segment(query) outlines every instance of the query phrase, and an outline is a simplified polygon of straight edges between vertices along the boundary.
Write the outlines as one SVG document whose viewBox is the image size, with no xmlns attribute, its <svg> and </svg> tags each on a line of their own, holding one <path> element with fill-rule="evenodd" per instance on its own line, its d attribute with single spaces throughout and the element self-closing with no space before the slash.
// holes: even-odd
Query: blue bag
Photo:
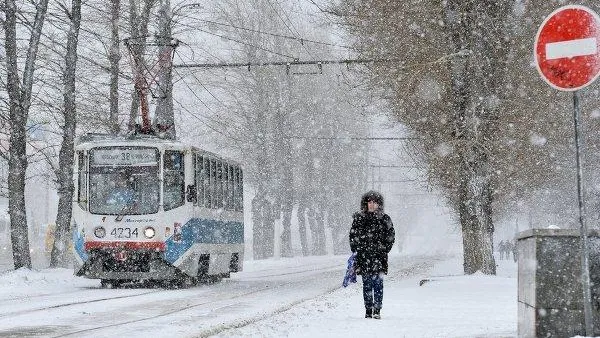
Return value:
<svg viewBox="0 0 600 338">
<path fill-rule="evenodd" d="M 356 255 L 356 253 L 354 253 L 348 258 L 347 265 L 347 269 L 342 283 L 343 287 L 347 287 L 350 283 L 355 283 L 357 282 L 357 278 L 356 273 L 354 267 L 354 263 Z"/>
</svg>

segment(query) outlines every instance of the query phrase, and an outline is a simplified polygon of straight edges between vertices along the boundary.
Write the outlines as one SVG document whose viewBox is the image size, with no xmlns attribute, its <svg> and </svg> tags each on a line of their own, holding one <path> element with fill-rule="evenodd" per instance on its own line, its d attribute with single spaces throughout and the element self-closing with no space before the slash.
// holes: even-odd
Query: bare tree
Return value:
<svg viewBox="0 0 600 338">
<path fill-rule="evenodd" d="M 113 134 L 117 134 L 120 132 L 119 115 L 119 62 L 121 58 L 119 34 L 120 10 L 120 0 L 110 0 L 111 26 L 111 41 L 109 53 L 110 71 L 110 93 L 109 97 L 110 111 L 110 129 Z"/>
<path fill-rule="evenodd" d="M 357 0 L 341 5 L 343 18 L 357 37 L 357 46 L 365 56 L 403 60 L 371 67 L 372 86 L 391 102 L 400 122 L 417 132 L 419 140 L 420 159 L 427 163 L 431 182 L 441 187 L 451 205 L 458 214 L 463 233 L 464 271 L 469 274 L 478 271 L 488 274 L 495 274 L 492 241 L 494 231 L 492 206 L 495 196 L 498 177 L 493 153 L 499 145 L 498 122 L 504 97 L 508 32 L 507 23 L 512 7 L 510 1 L 446 1 L 441 4 L 434 1 L 401 3 L 376 0 Z M 406 34 L 399 33 L 407 29 Z"/>
<path fill-rule="evenodd" d="M 511 7 L 509 1 L 447 1 L 446 18 L 453 44 L 453 53 L 469 52 L 469 57 L 453 59 L 450 63 L 451 85 L 454 102 L 454 115 L 453 120 L 457 147 L 460 158 L 460 174 L 458 191 L 459 211 L 463 235 L 464 271 L 468 274 L 478 271 L 488 274 L 495 274 L 495 263 L 493 255 L 493 236 L 494 228 L 492 217 L 493 169 L 488 149 L 492 148 L 495 142 L 494 135 L 497 131 L 498 121 L 500 93 L 505 83 L 507 49 L 504 42 L 507 35 L 505 24 Z"/>
<path fill-rule="evenodd" d="M 33 79 L 38 48 L 47 9 L 48 0 L 41 0 L 36 5 L 35 18 L 31 24 L 30 30 L 29 41 L 21 83 L 19 79 L 17 39 L 17 18 L 19 11 L 14 0 L 5 0 L 4 7 L 4 14 L 5 46 L 7 74 L 6 89 L 9 97 L 10 127 L 9 172 L 8 180 L 9 194 L 9 213 L 11 221 L 11 237 L 13 252 L 14 269 L 24 267 L 31 268 L 31 260 L 29 248 L 27 216 L 25 206 L 25 182 L 27 165 L 26 146 L 27 137 L 26 132 L 26 124 L 31 102 Z"/>
<path fill-rule="evenodd" d="M 147 61 L 145 57 L 147 39 L 149 30 L 148 26 L 152 9 L 157 0 L 143 0 L 141 12 L 138 6 L 139 1 L 135 0 L 129 0 L 129 21 L 131 36 L 130 51 L 131 55 L 132 53 L 135 91 L 132 95 L 132 100 L 128 125 L 128 130 L 131 131 L 135 129 L 136 120 L 139 115 L 139 108 L 148 110 L 147 92 L 146 85 L 146 79 L 142 78 L 145 72 L 144 67 Z"/>
<path fill-rule="evenodd" d="M 159 12 L 160 24 L 159 33 L 157 39 L 157 43 L 160 47 L 158 53 L 159 72 L 157 105 L 155 112 L 155 128 L 157 132 L 161 133 L 164 138 L 171 139 L 176 139 L 176 132 L 174 119 L 173 102 L 172 59 L 176 45 L 173 41 L 172 36 L 172 14 L 170 0 L 161 0 Z"/>
<path fill-rule="evenodd" d="M 68 33 L 63 80 L 63 92 L 64 102 L 63 115 L 64 119 L 63 134 L 63 139 L 60 150 L 58 172 L 56 173 L 58 180 L 58 210 L 56 222 L 55 238 L 51 254 L 50 267 L 66 266 L 67 261 L 68 246 L 67 241 L 69 239 L 74 190 L 73 179 L 74 143 L 76 128 L 76 105 L 75 101 L 76 87 L 76 74 L 78 38 L 81 20 L 81 0 L 72 0 L 72 7 L 70 12 L 64 7 L 65 13 L 70 20 L 71 26 Z"/>
<path fill-rule="evenodd" d="M 341 134 L 360 135 L 364 130 L 356 126 L 357 108 L 346 102 L 351 95 L 346 84 L 339 81 L 339 68 L 334 66 L 320 72 L 315 65 L 312 69 L 277 67 L 252 67 L 248 69 L 214 69 L 210 71 L 197 70 L 183 74 L 182 68 L 175 69 L 190 90 L 184 98 L 201 104 L 201 118 L 214 132 L 215 137 L 204 136 L 218 144 L 243 153 L 246 162 L 245 181 L 251 184 L 255 193 L 252 200 L 253 250 L 255 259 L 269 257 L 278 251 L 283 256 L 292 255 L 292 220 L 294 208 L 298 208 L 299 235 L 303 254 L 324 254 L 326 250 L 326 233 L 329 227 L 338 239 L 349 232 L 350 206 L 355 206 L 356 187 L 361 186 L 354 170 L 356 143 L 335 140 Z M 195 28 L 204 35 L 220 37 L 225 46 L 214 50 L 226 49 L 232 51 L 227 58 L 247 62 L 262 62 L 266 60 L 294 59 L 299 56 L 313 59 L 330 57 L 328 48 L 321 45 L 303 46 L 303 38 L 312 36 L 313 32 L 308 32 L 294 20 L 292 2 L 273 3 L 265 0 L 241 1 L 231 0 L 218 3 L 208 19 L 209 24 L 199 15 L 187 16 L 176 10 L 174 27 L 194 32 Z M 330 204 L 332 192 L 337 190 L 340 203 Z M 346 211 L 346 217 L 330 217 L 336 207 L 338 216 Z M 279 242 L 274 236 L 279 225 L 281 229 Z M 347 241 L 339 246 L 347 251 Z M 319 136 L 333 140 L 318 140 Z M 335 175 L 343 170 L 347 175 Z M 278 241 L 281 247 L 274 247 Z M 329 157 L 338 159 L 329 161 Z"/>
</svg>

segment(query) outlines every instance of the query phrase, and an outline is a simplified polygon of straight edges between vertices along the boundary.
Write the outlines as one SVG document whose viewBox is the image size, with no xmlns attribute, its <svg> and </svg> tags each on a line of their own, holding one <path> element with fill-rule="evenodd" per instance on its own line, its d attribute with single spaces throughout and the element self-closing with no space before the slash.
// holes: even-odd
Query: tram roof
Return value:
<svg viewBox="0 0 600 338">
<path fill-rule="evenodd" d="M 165 139 L 152 135 L 143 135 L 137 134 L 129 136 L 94 133 L 88 133 L 78 137 L 75 142 L 76 146 L 84 147 L 88 143 L 92 146 L 100 144 L 108 145 L 125 144 L 139 144 L 148 143 L 166 145 L 173 145 L 184 146 L 183 142 L 176 140 Z"/>
<path fill-rule="evenodd" d="M 80 148 L 88 149 L 99 146 L 142 146 L 175 147 L 182 149 L 190 149 L 217 159 L 226 161 L 230 163 L 240 165 L 237 161 L 230 159 L 197 147 L 188 145 L 178 140 L 173 140 L 161 138 L 153 135 L 137 134 L 129 136 L 117 135 L 98 133 L 88 133 L 78 137 L 75 141 L 76 148 L 82 149 Z"/>
</svg>

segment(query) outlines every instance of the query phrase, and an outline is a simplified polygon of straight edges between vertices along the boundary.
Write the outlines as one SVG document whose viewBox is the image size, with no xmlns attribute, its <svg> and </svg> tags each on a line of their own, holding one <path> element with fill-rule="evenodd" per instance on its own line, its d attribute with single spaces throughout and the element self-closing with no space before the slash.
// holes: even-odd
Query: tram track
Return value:
<svg viewBox="0 0 600 338">
<path fill-rule="evenodd" d="M 224 325 L 218 326 L 196 333 L 194 337 L 208 337 L 222 333 L 228 330 L 238 329 L 258 322 L 289 310 L 295 306 L 305 302 L 325 296 L 339 290 L 339 285 L 338 285 L 326 290 L 319 295 L 303 298 L 286 305 L 282 306 L 276 310 L 270 313 L 242 320 L 238 322 L 230 323 Z M 427 272 L 432 266 L 431 261 L 418 261 L 409 266 L 396 271 L 393 275 L 395 279 L 408 278 L 417 274 Z"/>
<path fill-rule="evenodd" d="M 98 302 L 114 300 L 143 296 L 150 294 L 165 291 L 163 290 L 155 290 L 131 295 L 123 295 L 114 297 L 110 297 L 98 298 L 89 300 L 72 302 L 59 304 L 31 309 L 9 312 L 4 312 L 0 314 L 0 318 L 15 316 L 37 312 L 61 308 L 66 307 L 79 305 L 90 304 Z M 57 295 L 71 293 L 77 293 L 75 292 L 67 292 L 63 293 L 54 294 L 52 295 Z M 15 300 L 21 300 L 19 298 Z"/>
<path fill-rule="evenodd" d="M 64 334 L 52 336 L 56 338 L 61 337 L 78 336 L 100 330 L 142 322 L 156 319 L 161 317 L 165 317 L 202 306 L 220 303 L 249 296 L 260 292 L 273 290 L 273 288 L 269 286 L 264 286 L 254 290 L 235 295 L 222 299 L 207 301 L 185 306 L 183 307 L 155 315 L 143 318 L 115 323 L 109 325 L 99 326 L 91 328 L 69 332 Z M 280 287 L 294 283 L 292 282 L 287 282 L 277 286 Z M 230 304 L 223 306 L 224 307 L 230 306 Z"/>
<path fill-rule="evenodd" d="M 15 311 L 11 311 L 0 313 L 0 318 L 3 318 L 37 312 L 67 307 L 96 303 L 106 301 L 117 300 L 127 298 L 138 297 L 161 292 L 168 292 L 171 290 L 160 289 L 129 295 L 123 295 L 112 297 L 105 297 L 79 301 L 58 304 L 30 309 Z M 335 267 L 339 267 L 339 265 L 332 265 L 317 269 L 303 270 L 284 273 L 255 276 L 250 276 L 243 278 L 250 280 L 277 277 L 282 277 L 301 274 L 309 272 L 315 272 L 326 271 L 334 268 Z M 71 291 L 48 294 L 23 297 L 19 297 L 4 299 L 0 300 L 1 301 L 17 301 L 27 299 L 36 298 L 51 297 L 69 294 L 81 293 L 82 289 L 75 291 Z"/>
<path fill-rule="evenodd" d="M 315 272 L 333 270 L 339 270 L 340 266 L 343 266 L 340 264 L 334 264 L 336 265 L 332 265 L 315 269 L 305 270 L 296 271 L 292 271 L 284 273 L 266 275 L 254 276 L 248 276 L 244 277 L 245 280 L 250 279 L 259 279 L 271 277 L 281 277 L 300 274 L 310 272 Z"/>
<path fill-rule="evenodd" d="M 89 336 L 93 335 L 93 333 L 107 329 L 125 326 L 175 315 L 189 310 L 203 307 L 207 307 L 213 311 L 231 307 L 239 302 L 234 300 L 242 299 L 263 292 L 276 293 L 278 289 L 282 289 L 293 284 L 305 282 L 296 280 L 281 283 L 274 285 L 268 285 L 260 287 L 250 291 L 241 293 L 223 298 L 196 303 L 151 316 L 122 322 L 69 332 L 64 334 L 53 336 L 54 337 Z M 299 304 L 328 295 L 340 289 L 340 285 L 336 283 L 332 283 L 321 292 L 315 295 L 305 297 L 281 304 L 274 309 L 267 312 L 252 315 L 236 320 L 216 325 L 209 327 L 193 334 L 197 337 L 207 337 L 218 334 L 224 331 L 232 329 L 238 329 L 261 321 L 288 310 Z M 398 271 L 394 275 L 400 278 L 406 278 L 429 269 L 432 265 L 425 262 L 414 262 L 403 268 Z M 318 269 L 305 270 L 304 273 L 317 272 L 338 272 L 342 269 L 327 271 L 333 267 L 328 266 Z M 283 276 L 288 275 L 291 273 L 283 273 L 269 276 Z M 220 306 L 215 307 L 215 305 L 223 304 Z"/>
<path fill-rule="evenodd" d="M 158 289 L 132 294 L 109 297 L 96 297 L 92 299 L 50 304 L 40 296 L 39 307 L 28 309 L 19 309 L 0 314 L 0 319 L 5 322 L 33 322 L 35 326 L 12 325 L 6 326 L 6 330 L 0 330 L 0 336 L 29 332 L 46 337 L 100 337 L 125 336 L 140 332 L 149 332 L 158 336 L 174 334 L 164 329 L 168 327 L 182 327 L 195 336 L 206 337 L 232 329 L 238 329 L 261 321 L 288 310 L 304 302 L 320 298 L 340 289 L 345 264 L 322 264 L 319 266 L 307 265 L 301 270 L 295 267 L 296 271 L 286 271 L 283 266 L 280 273 L 273 273 L 272 269 L 250 272 L 246 275 L 241 274 L 215 284 L 172 290 Z M 388 279 L 401 279 L 427 272 L 435 258 L 430 257 L 400 261 Z M 6 308 L 10 309 L 11 305 L 7 303 Z"/>
<path fill-rule="evenodd" d="M 40 298 L 45 297 L 50 297 L 60 295 L 65 295 L 77 293 L 80 293 L 84 291 L 91 290 L 97 290 L 97 288 L 87 288 L 84 290 L 80 289 L 60 292 L 45 293 L 32 295 L 24 295 L 16 297 L 6 298 L 1 298 L 0 301 L 0 305 L 2 302 L 9 301 L 28 300 Z"/>
<path fill-rule="evenodd" d="M 340 289 L 338 284 L 337 286 L 332 287 L 317 295 L 300 299 L 289 304 L 284 305 L 274 311 L 270 312 L 270 313 L 242 320 L 238 322 L 230 323 L 224 325 L 218 326 L 199 332 L 194 335 L 197 337 L 208 337 L 219 334 L 228 330 L 238 329 L 261 321 L 288 310 L 299 304 L 328 295 Z M 393 274 L 393 279 L 399 279 L 408 278 L 417 274 L 427 272 L 432 266 L 431 260 L 424 260 L 413 263 L 407 267 L 400 269 Z"/>
<path fill-rule="evenodd" d="M 303 280 L 290 281 L 275 283 L 262 286 L 256 286 L 253 290 L 219 298 L 200 302 L 184 306 L 168 311 L 147 317 L 130 320 L 69 332 L 52 337 L 64 337 L 88 335 L 101 330 L 154 320 L 178 314 L 190 310 L 203 307 L 207 307 L 213 311 L 230 307 L 238 303 L 240 299 L 255 295 L 264 292 L 272 293 L 278 289 L 284 289 L 293 284 L 302 282 Z M 273 311 L 258 316 L 254 316 L 226 326 L 211 327 L 205 334 L 201 334 L 201 336 L 217 333 L 223 330 L 233 328 L 245 326 L 265 318 L 275 313 L 282 312 L 300 303 L 322 295 L 327 294 L 339 289 L 339 284 L 331 286 L 323 293 L 284 304 Z M 284 273 L 255 276 L 247 276 L 241 281 L 277 277 L 288 277 L 292 275 L 308 274 L 313 275 L 325 272 L 335 272 L 336 274 L 342 271 L 339 264 L 321 267 L 316 269 L 309 269 Z M 214 306 L 221 304 L 221 306 Z"/>
</svg>

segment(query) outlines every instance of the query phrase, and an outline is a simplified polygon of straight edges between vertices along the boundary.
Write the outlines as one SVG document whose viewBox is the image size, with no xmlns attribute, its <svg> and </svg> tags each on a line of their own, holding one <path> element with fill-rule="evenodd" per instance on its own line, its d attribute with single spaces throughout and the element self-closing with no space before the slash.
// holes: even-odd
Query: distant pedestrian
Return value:
<svg viewBox="0 0 600 338">
<path fill-rule="evenodd" d="M 504 259 L 505 247 L 505 243 L 504 241 L 500 241 L 500 243 L 498 245 L 498 251 L 500 254 L 500 260 L 502 260 Z"/>
<path fill-rule="evenodd" d="M 513 249 L 513 245 L 511 241 L 509 240 L 507 240 L 505 246 L 505 256 L 507 260 L 509 260 L 511 255 L 512 255 Z"/>
<path fill-rule="evenodd" d="M 372 318 L 381 319 L 380 312 L 382 307 L 383 293 L 383 275 L 388 273 L 388 255 L 394 243 L 395 234 L 391 218 L 383 212 L 384 199 L 382 195 L 375 191 L 369 191 L 362 196 L 361 203 L 361 211 L 354 214 L 349 237 L 351 252 L 356 253 L 355 266 L 356 275 L 362 275 L 364 305 L 366 310 L 365 318 Z"/>
<path fill-rule="evenodd" d="M 512 246 L 512 250 L 513 258 L 514 262 L 517 262 L 518 255 L 517 246 L 517 242 L 515 242 Z"/>
</svg>

